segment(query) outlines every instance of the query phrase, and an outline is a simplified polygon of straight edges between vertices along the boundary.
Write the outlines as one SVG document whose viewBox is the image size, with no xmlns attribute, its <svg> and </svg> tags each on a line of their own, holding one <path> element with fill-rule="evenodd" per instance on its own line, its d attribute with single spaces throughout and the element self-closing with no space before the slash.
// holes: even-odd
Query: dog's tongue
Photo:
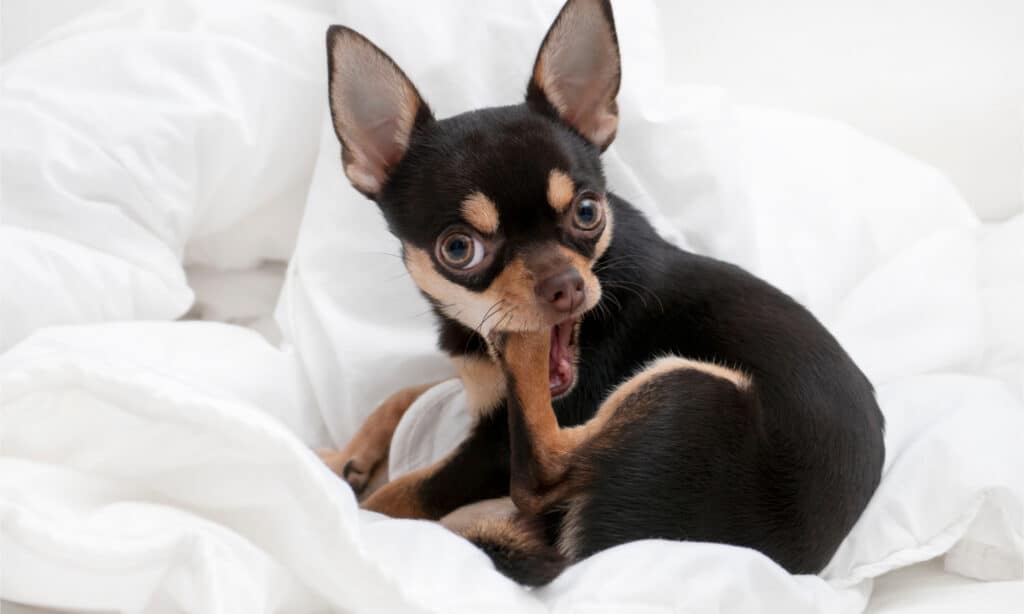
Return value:
<svg viewBox="0 0 1024 614">
<path fill-rule="evenodd" d="M 573 378 L 571 356 L 569 348 L 572 332 L 572 322 L 568 321 L 551 327 L 551 344 L 549 358 L 549 386 L 552 391 L 559 391 L 570 383 Z"/>
</svg>

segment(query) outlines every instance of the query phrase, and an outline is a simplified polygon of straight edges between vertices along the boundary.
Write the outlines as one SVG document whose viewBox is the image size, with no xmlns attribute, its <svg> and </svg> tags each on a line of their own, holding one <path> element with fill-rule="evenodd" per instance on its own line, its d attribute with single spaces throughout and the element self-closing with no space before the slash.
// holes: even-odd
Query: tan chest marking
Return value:
<svg viewBox="0 0 1024 614">
<path fill-rule="evenodd" d="M 466 392 L 470 412 L 474 415 L 483 415 L 494 409 L 500 402 L 506 398 L 507 390 L 507 382 L 504 374 L 498 365 L 489 357 L 472 357 L 460 356 L 452 359 Z"/>
</svg>

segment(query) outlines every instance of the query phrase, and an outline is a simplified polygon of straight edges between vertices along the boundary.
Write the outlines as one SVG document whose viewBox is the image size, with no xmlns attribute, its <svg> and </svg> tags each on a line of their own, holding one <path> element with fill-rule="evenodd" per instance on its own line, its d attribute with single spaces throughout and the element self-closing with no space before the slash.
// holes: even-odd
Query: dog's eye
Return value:
<svg viewBox="0 0 1024 614">
<path fill-rule="evenodd" d="M 590 192 L 583 192 L 575 201 L 573 211 L 573 220 L 576 227 L 584 231 L 592 231 L 599 227 L 603 219 L 603 211 L 602 204 L 596 195 Z"/>
<path fill-rule="evenodd" d="M 438 254 L 440 260 L 449 267 L 460 270 L 465 270 L 473 268 L 483 260 L 485 253 L 484 245 L 479 239 L 464 232 L 453 232 L 444 236 L 439 243 Z"/>
</svg>

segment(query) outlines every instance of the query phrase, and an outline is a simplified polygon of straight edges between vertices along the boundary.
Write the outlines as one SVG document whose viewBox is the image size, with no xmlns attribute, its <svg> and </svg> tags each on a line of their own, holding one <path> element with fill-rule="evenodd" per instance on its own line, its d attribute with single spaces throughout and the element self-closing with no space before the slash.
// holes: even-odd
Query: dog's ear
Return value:
<svg viewBox="0 0 1024 614">
<path fill-rule="evenodd" d="M 620 84 L 620 62 L 618 44 L 610 2 L 606 0 L 567 0 L 547 34 L 538 53 L 527 92 L 527 103 L 533 110 L 553 116 L 568 124 L 589 141 L 603 150 L 613 141 L 618 123 L 618 108 L 615 100 Z"/>
<path fill-rule="evenodd" d="M 433 120 L 432 113 L 413 85 L 391 58 L 360 34 L 343 26 L 331 26 L 327 32 L 329 87 L 329 102 L 334 129 L 342 147 L 342 157 L 345 173 L 354 187 L 373 200 L 377 197 L 392 171 L 405 155 L 413 132 Z"/>
</svg>

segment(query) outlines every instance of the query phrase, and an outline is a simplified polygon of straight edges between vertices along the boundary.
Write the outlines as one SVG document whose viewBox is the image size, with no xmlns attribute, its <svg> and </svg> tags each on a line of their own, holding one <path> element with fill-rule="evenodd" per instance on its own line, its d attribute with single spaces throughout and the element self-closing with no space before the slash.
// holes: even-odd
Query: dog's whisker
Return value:
<svg viewBox="0 0 1024 614">
<path fill-rule="evenodd" d="M 660 309 L 664 314 L 665 310 L 664 305 L 661 300 L 654 291 L 641 284 L 622 280 L 604 281 L 603 286 L 610 288 L 616 288 L 632 293 L 640 299 L 645 308 L 647 307 L 647 301 L 644 292 L 648 296 L 652 297 L 658 304 Z"/>
<path fill-rule="evenodd" d="M 362 251 L 362 250 L 357 253 L 376 255 L 383 255 L 392 257 L 400 260 L 404 262 L 405 261 L 404 257 L 400 254 L 385 251 L 371 250 Z"/>
<path fill-rule="evenodd" d="M 487 320 L 501 312 L 501 304 L 505 303 L 504 299 L 498 299 L 486 310 L 478 325 L 472 330 L 475 334 L 482 337 L 487 336 L 482 332 L 482 328 L 487 321 Z M 472 341 L 472 337 L 467 337 L 463 350 L 464 352 L 468 352 L 470 342 Z"/>
</svg>

